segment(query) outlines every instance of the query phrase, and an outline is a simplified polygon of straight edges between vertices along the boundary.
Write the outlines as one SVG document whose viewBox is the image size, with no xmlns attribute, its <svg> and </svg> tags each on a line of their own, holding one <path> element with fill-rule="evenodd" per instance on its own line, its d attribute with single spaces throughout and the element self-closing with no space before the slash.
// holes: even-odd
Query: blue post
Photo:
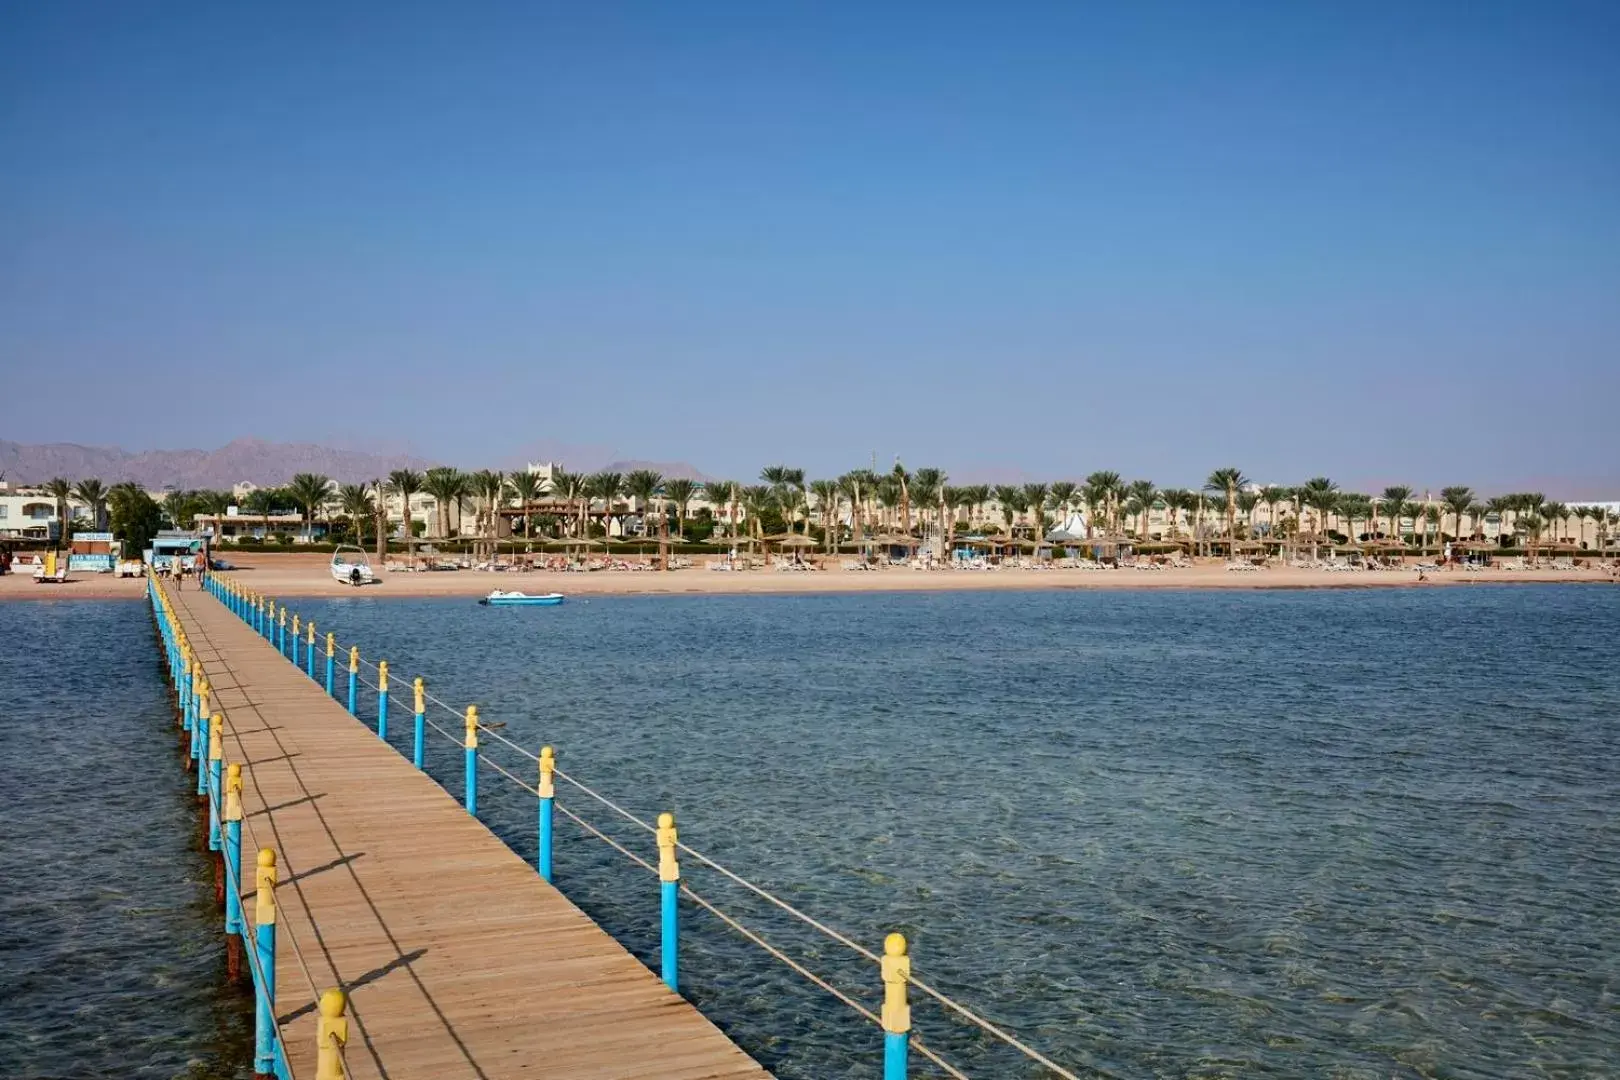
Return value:
<svg viewBox="0 0 1620 1080">
<path fill-rule="evenodd" d="M 183 730 L 192 731 L 193 721 L 192 704 L 190 696 L 190 689 L 191 679 L 187 669 L 189 665 L 183 663 L 175 679 L 176 688 L 178 696 Z"/>
<path fill-rule="evenodd" d="M 358 646 L 351 646 L 349 657 L 348 693 L 347 711 L 353 716 L 357 716 L 357 690 L 359 663 L 359 653 Z"/>
<path fill-rule="evenodd" d="M 308 623 L 306 657 L 306 673 L 309 678 L 315 680 L 316 628 L 315 623 L 312 621 Z"/>
<path fill-rule="evenodd" d="M 553 747 L 547 746 L 541 748 L 539 759 L 538 846 L 537 868 L 542 878 L 548 883 L 553 883 L 553 826 L 555 757 Z"/>
<path fill-rule="evenodd" d="M 285 607 L 280 607 L 279 612 L 279 619 L 277 625 L 273 627 L 275 648 L 279 655 L 286 656 L 287 611 Z"/>
<path fill-rule="evenodd" d="M 222 718 L 216 713 L 209 721 L 209 743 L 207 768 L 209 788 L 209 850 L 214 851 L 222 850 L 221 821 L 221 801 L 223 797 L 223 751 Z"/>
<path fill-rule="evenodd" d="M 659 814 L 656 836 L 659 853 L 659 870 L 661 885 L 661 976 L 668 988 L 678 994 L 678 912 L 679 870 L 676 854 L 678 835 L 673 815 L 669 813 Z"/>
<path fill-rule="evenodd" d="M 330 697 L 334 696 L 335 639 L 333 633 L 327 633 L 326 641 L 325 693 Z"/>
<path fill-rule="evenodd" d="M 909 1033 L 900 1033 L 886 1032 L 884 1038 L 884 1080 L 907 1080 L 907 1062 L 909 1045 Z"/>
<path fill-rule="evenodd" d="M 413 683 L 414 696 L 413 737 L 413 763 L 419 770 L 424 766 L 425 733 L 425 699 L 424 680 L 418 676 Z"/>
<path fill-rule="evenodd" d="M 386 741 L 388 736 L 388 664 L 386 660 L 378 662 L 378 706 L 377 733 L 380 739 Z"/>
<path fill-rule="evenodd" d="M 196 793 L 200 797 L 206 796 L 208 792 L 209 771 L 207 758 L 208 752 L 208 729 L 211 722 L 200 715 L 194 724 L 193 743 L 195 748 L 196 770 L 198 779 Z"/>
<path fill-rule="evenodd" d="M 478 714 L 476 706 L 468 706 L 466 711 L 464 748 L 465 768 L 464 794 L 465 804 L 468 813 L 476 817 L 477 811 L 477 764 L 478 742 Z"/>
<path fill-rule="evenodd" d="M 276 879 L 276 860 L 274 850 L 267 848 L 258 853 L 256 875 L 257 897 L 255 924 L 256 972 L 257 980 L 255 1038 L 255 1073 L 261 1075 L 276 1075 L 275 973 L 276 909 L 274 894 Z"/>
<path fill-rule="evenodd" d="M 906 1080 L 911 1019 L 906 987 L 911 973 L 911 961 L 905 936 L 892 932 L 885 939 L 881 973 L 885 988 L 885 996 L 881 1011 L 881 1023 L 885 1031 L 883 1080 Z"/>
<path fill-rule="evenodd" d="M 240 764 L 233 763 L 227 768 L 225 784 L 225 805 L 224 848 L 226 897 L 225 928 L 227 935 L 241 936 L 243 928 L 240 880 L 241 858 L 241 814 L 240 793 L 242 784 Z"/>
</svg>

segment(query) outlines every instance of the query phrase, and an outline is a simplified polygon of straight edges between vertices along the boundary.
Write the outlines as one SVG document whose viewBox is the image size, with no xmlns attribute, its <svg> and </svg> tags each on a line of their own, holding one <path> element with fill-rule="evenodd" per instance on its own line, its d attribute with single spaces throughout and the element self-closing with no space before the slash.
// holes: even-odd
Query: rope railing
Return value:
<svg viewBox="0 0 1620 1080">
<path fill-rule="evenodd" d="M 870 1010 L 682 882 L 676 886 L 679 892 L 733 931 L 870 1022 L 880 1024 L 892 1039 L 895 1025 L 887 1021 L 896 983 L 901 988 L 900 1007 L 904 1008 L 903 986 L 910 985 L 957 1017 L 1064 1080 L 1080 1080 L 1076 1074 L 968 1006 L 912 974 L 903 939 L 899 939 L 899 953 L 875 951 L 675 837 L 671 821 L 669 848 L 690 858 L 884 971 L 886 1002 L 883 1016 Z M 474 812 L 473 795 L 474 763 L 482 764 L 531 795 L 546 800 L 540 789 L 509 770 L 479 748 L 479 738 L 486 737 L 545 769 L 543 758 L 504 735 L 498 728 L 479 719 L 475 707 L 458 708 L 429 691 L 417 680 L 417 722 L 465 750 L 468 763 L 468 809 Z M 651 823 L 603 793 L 553 765 L 550 773 L 619 818 L 659 838 L 663 848 L 663 823 Z M 662 875 L 661 867 L 636 853 L 554 797 L 550 800 L 556 811 L 642 869 Z M 967 1076 L 916 1037 L 903 1036 L 908 1045 L 955 1080 L 967 1080 Z M 429 703 L 467 725 L 466 736 L 443 728 L 425 713 Z M 369 670 L 411 680 L 411 676 L 388 670 L 361 655 L 357 646 L 348 646 L 348 659 Z M 356 675 L 359 684 L 378 694 L 385 693 L 381 683 Z M 332 656 L 329 634 L 328 664 Z M 903 1029 L 909 1033 L 909 1015 Z"/>
<path fill-rule="evenodd" d="M 170 659 L 181 726 L 190 729 L 190 764 L 199 770 L 197 793 L 205 799 L 209 851 L 218 854 L 219 890 L 226 909 L 227 976 L 235 979 L 239 954 L 245 952 L 255 1000 L 255 1073 L 272 1073 L 281 1080 L 298 1080 L 288 1052 L 286 1032 L 277 1010 L 274 962 L 276 939 L 285 936 L 308 989 L 310 1003 L 318 1017 L 316 1080 L 330 1080 L 347 1076 L 346 1045 L 347 1041 L 346 996 L 340 988 L 320 992 L 296 931 L 277 917 L 275 894 L 279 886 L 273 846 L 263 844 L 251 820 L 241 812 L 242 765 L 224 763 L 224 722 L 229 710 L 208 708 L 209 694 L 206 668 L 193 652 L 162 582 L 151 581 L 151 602 L 163 646 Z M 241 832 L 245 825 L 250 849 L 255 851 L 257 901 L 252 919 L 245 904 L 241 864 Z"/>
</svg>

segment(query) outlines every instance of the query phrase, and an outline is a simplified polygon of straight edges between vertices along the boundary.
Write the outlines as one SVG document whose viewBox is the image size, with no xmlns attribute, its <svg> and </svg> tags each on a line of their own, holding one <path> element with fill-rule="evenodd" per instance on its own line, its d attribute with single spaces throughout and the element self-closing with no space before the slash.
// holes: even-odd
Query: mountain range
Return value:
<svg viewBox="0 0 1620 1080">
<path fill-rule="evenodd" d="M 0 440 L 0 477 L 15 485 L 42 483 L 57 476 L 73 481 L 94 477 L 110 485 L 130 480 L 150 490 L 227 489 L 244 480 L 262 486 L 283 484 L 298 472 L 320 473 L 345 484 L 385 477 L 393 470 L 407 468 L 420 470 L 451 463 L 407 454 L 389 454 L 331 448 L 309 443 L 278 443 L 244 437 L 214 450 L 193 449 L 134 451 L 69 443 L 25 444 Z M 618 458 L 612 449 L 601 447 L 569 447 L 562 444 L 539 444 L 498 464 L 520 469 L 525 461 L 559 461 L 572 471 L 628 471 L 648 467 L 669 476 L 705 480 L 706 476 L 686 462 L 657 462 Z"/>
</svg>

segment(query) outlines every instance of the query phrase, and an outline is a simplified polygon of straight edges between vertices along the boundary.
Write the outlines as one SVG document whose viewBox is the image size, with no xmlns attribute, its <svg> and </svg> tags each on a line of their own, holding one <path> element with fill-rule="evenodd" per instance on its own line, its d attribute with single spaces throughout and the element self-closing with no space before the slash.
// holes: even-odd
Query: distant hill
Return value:
<svg viewBox="0 0 1620 1080">
<path fill-rule="evenodd" d="M 629 460 L 615 460 L 607 463 L 600 469 L 594 469 L 590 471 L 606 471 L 617 472 L 622 474 L 641 469 L 650 469 L 661 474 L 667 479 L 688 479 L 701 482 L 713 479 L 687 462 L 666 462 L 631 459 Z"/>
<path fill-rule="evenodd" d="M 130 480 L 151 490 L 205 488 L 222 490 L 246 480 L 262 486 L 285 483 L 297 472 L 315 472 L 343 482 L 358 482 L 386 476 L 392 469 L 426 469 L 438 463 L 406 455 L 384 455 L 333 449 L 312 444 L 276 443 L 255 439 L 238 439 L 216 450 L 187 449 L 131 452 L 120 449 L 64 443 L 29 445 L 0 440 L 0 472 L 11 483 L 40 483 L 58 476 L 75 481 L 95 477 L 111 484 Z"/>
<path fill-rule="evenodd" d="M 149 489 L 227 489 L 243 480 L 262 486 L 284 484 L 296 473 L 313 471 L 347 484 L 385 477 L 395 469 L 425 470 L 443 462 L 402 454 L 393 455 L 333 449 L 312 444 L 270 442 L 256 439 L 238 439 L 216 450 L 187 449 L 131 452 L 117 448 L 60 443 L 30 445 L 0 440 L 0 475 L 13 484 L 36 484 L 60 477 L 73 481 L 95 477 L 109 484 L 131 481 Z M 669 478 L 709 479 L 690 463 L 614 459 L 611 449 L 550 446 L 548 452 L 501 463 L 521 469 L 523 460 L 561 460 L 569 470 L 588 472 L 607 470 L 623 473 L 642 468 L 654 469 Z"/>
</svg>

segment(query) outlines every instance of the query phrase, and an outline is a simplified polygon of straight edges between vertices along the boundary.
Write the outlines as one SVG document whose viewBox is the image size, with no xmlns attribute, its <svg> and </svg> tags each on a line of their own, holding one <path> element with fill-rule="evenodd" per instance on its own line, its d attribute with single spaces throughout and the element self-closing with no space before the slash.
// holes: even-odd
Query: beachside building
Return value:
<svg viewBox="0 0 1620 1080">
<path fill-rule="evenodd" d="M 0 539 L 40 541 L 54 541 L 61 538 L 64 524 L 58 519 L 55 499 L 39 487 L 23 485 L 13 485 L 0 480 Z M 88 520 L 91 514 L 90 506 L 78 500 L 70 498 L 67 503 L 69 520 L 82 517 Z"/>
<path fill-rule="evenodd" d="M 248 538 L 261 539 L 278 534 L 288 534 L 297 537 L 303 527 L 302 515 L 294 513 L 253 514 L 241 511 L 239 507 L 232 506 L 222 515 L 199 513 L 194 516 L 193 526 L 198 534 L 222 541 L 235 542 Z"/>
</svg>

